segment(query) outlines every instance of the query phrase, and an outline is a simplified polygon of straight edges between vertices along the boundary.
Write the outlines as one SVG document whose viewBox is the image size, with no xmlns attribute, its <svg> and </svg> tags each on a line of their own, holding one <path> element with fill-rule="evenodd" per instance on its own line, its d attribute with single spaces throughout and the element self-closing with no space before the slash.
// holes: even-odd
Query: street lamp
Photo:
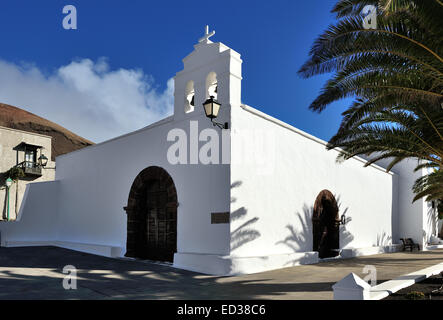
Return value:
<svg viewBox="0 0 443 320">
<path fill-rule="evenodd" d="M 10 178 L 9 177 L 6 181 L 6 185 L 8 188 L 12 186 L 13 180 Z"/>
<path fill-rule="evenodd" d="M 44 154 L 41 154 L 39 158 L 38 159 L 40 166 L 45 167 L 47 165 L 48 159 Z"/>
<path fill-rule="evenodd" d="M 9 206 L 10 198 L 10 187 L 12 186 L 13 180 L 10 178 L 8 178 L 5 183 L 7 188 L 7 221 L 9 221 L 10 215 L 10 204 Z"/>
<path fill-rule="evenodd" d="M 214 97 L 215 96 L 210 96 L 210 98 L 206 100 L 203 104 L 204 109 L 206 116 L 206 117 L 210 118 L 210 119 L 214 126 L 216 126 L 222 129 L 228 129 L 228 124 L 226 121 L 224 124 L 214 121 L 215 118 L 217 118 L 221 105 Z"/>
</svg>

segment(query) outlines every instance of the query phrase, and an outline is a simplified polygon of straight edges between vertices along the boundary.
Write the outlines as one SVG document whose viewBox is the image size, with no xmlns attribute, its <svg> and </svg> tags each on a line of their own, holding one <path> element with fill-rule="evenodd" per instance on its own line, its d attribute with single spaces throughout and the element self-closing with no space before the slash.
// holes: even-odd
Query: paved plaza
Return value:
<svg viewBox="0 0 443 320">
<path fill-rule="evenodd" d="M 329 261 L 313 265 L 295 266 L 277 270 L 248 275 L 229 277 L 208 276 L 146 261 L 107 258 L 55 247 L 20 247 L 16 248 L 0 248 L 0 299 L 295 299 L 332 299 L 333 295 L 331 286 L 352 271 L 364 278 L 363 267 L 370 264 L 376 267 L 378 281 L 384 281 L 443 262 L 443 250 L 403 252 Z M 67 264 L 77 267 L 77 290 L 65 290 L 62 285 L 65 275 L 62 271 Z"/>
</svg>

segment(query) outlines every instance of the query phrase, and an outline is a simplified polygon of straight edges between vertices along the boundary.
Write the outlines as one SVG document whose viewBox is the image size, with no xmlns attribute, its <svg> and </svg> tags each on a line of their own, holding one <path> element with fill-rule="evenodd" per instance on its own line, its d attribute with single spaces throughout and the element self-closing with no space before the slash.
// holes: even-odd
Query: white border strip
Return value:
<svg viewBox="0 0 443 320">
<path fill-rule="evenodd" d="M 432 276 L 440 274 L 443 270 L 443 262 L 433 266 L 411 273 L 404 275 L 371 288 L 370 293 L 370 300 L 379 300 L 384 298 L 388 296 L 393 293 L 410 286 L 416 283 L 424 280 Z"/>
</svg>

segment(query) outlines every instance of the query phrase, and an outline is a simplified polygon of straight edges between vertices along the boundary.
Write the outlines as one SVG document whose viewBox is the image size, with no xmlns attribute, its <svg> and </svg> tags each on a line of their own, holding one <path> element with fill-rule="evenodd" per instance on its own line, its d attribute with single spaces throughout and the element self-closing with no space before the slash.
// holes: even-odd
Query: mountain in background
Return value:
<svg viewBox="0 0 443 320">
<path fill-rule="evenodd" d="M 39 134 L 51 136 L 52 138 L 52 160 L 54 161 L 56 156 L 68 153 L 94 144 L 94 143 L 77 135 L 57 124 L 21 109 L 16 107 L 0 103 L 0 126 L 6 127 Z"/>
</svg>

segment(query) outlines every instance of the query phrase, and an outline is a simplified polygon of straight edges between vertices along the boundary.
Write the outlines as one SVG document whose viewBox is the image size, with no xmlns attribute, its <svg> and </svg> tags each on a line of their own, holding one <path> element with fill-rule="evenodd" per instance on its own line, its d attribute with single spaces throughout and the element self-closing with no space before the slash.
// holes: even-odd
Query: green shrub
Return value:
<svg viewBox="0 0 443 320">
<path fill-rule="evenodd" d="M 441 200 L 440 199 L 437 203 L 438 218 L 441 219 L 443 219 L 443 201 Z"/>
<path fill-rule="evenodd" d="M 7 179 L 8 177 L 15 181 L 24 177 L 25 177 L 25 174 L 22 168 L 17 167 L 13 167 L 7 171 L 5 175 Z"/>
<path fill-rule="evenodd" d="M 423 292 L 417 291 L 412 291 L 407 294 L 406 295 L 406 299 L 413 300 L 421 300 L 425 299 L 425 294 Z"/>
</svg>

